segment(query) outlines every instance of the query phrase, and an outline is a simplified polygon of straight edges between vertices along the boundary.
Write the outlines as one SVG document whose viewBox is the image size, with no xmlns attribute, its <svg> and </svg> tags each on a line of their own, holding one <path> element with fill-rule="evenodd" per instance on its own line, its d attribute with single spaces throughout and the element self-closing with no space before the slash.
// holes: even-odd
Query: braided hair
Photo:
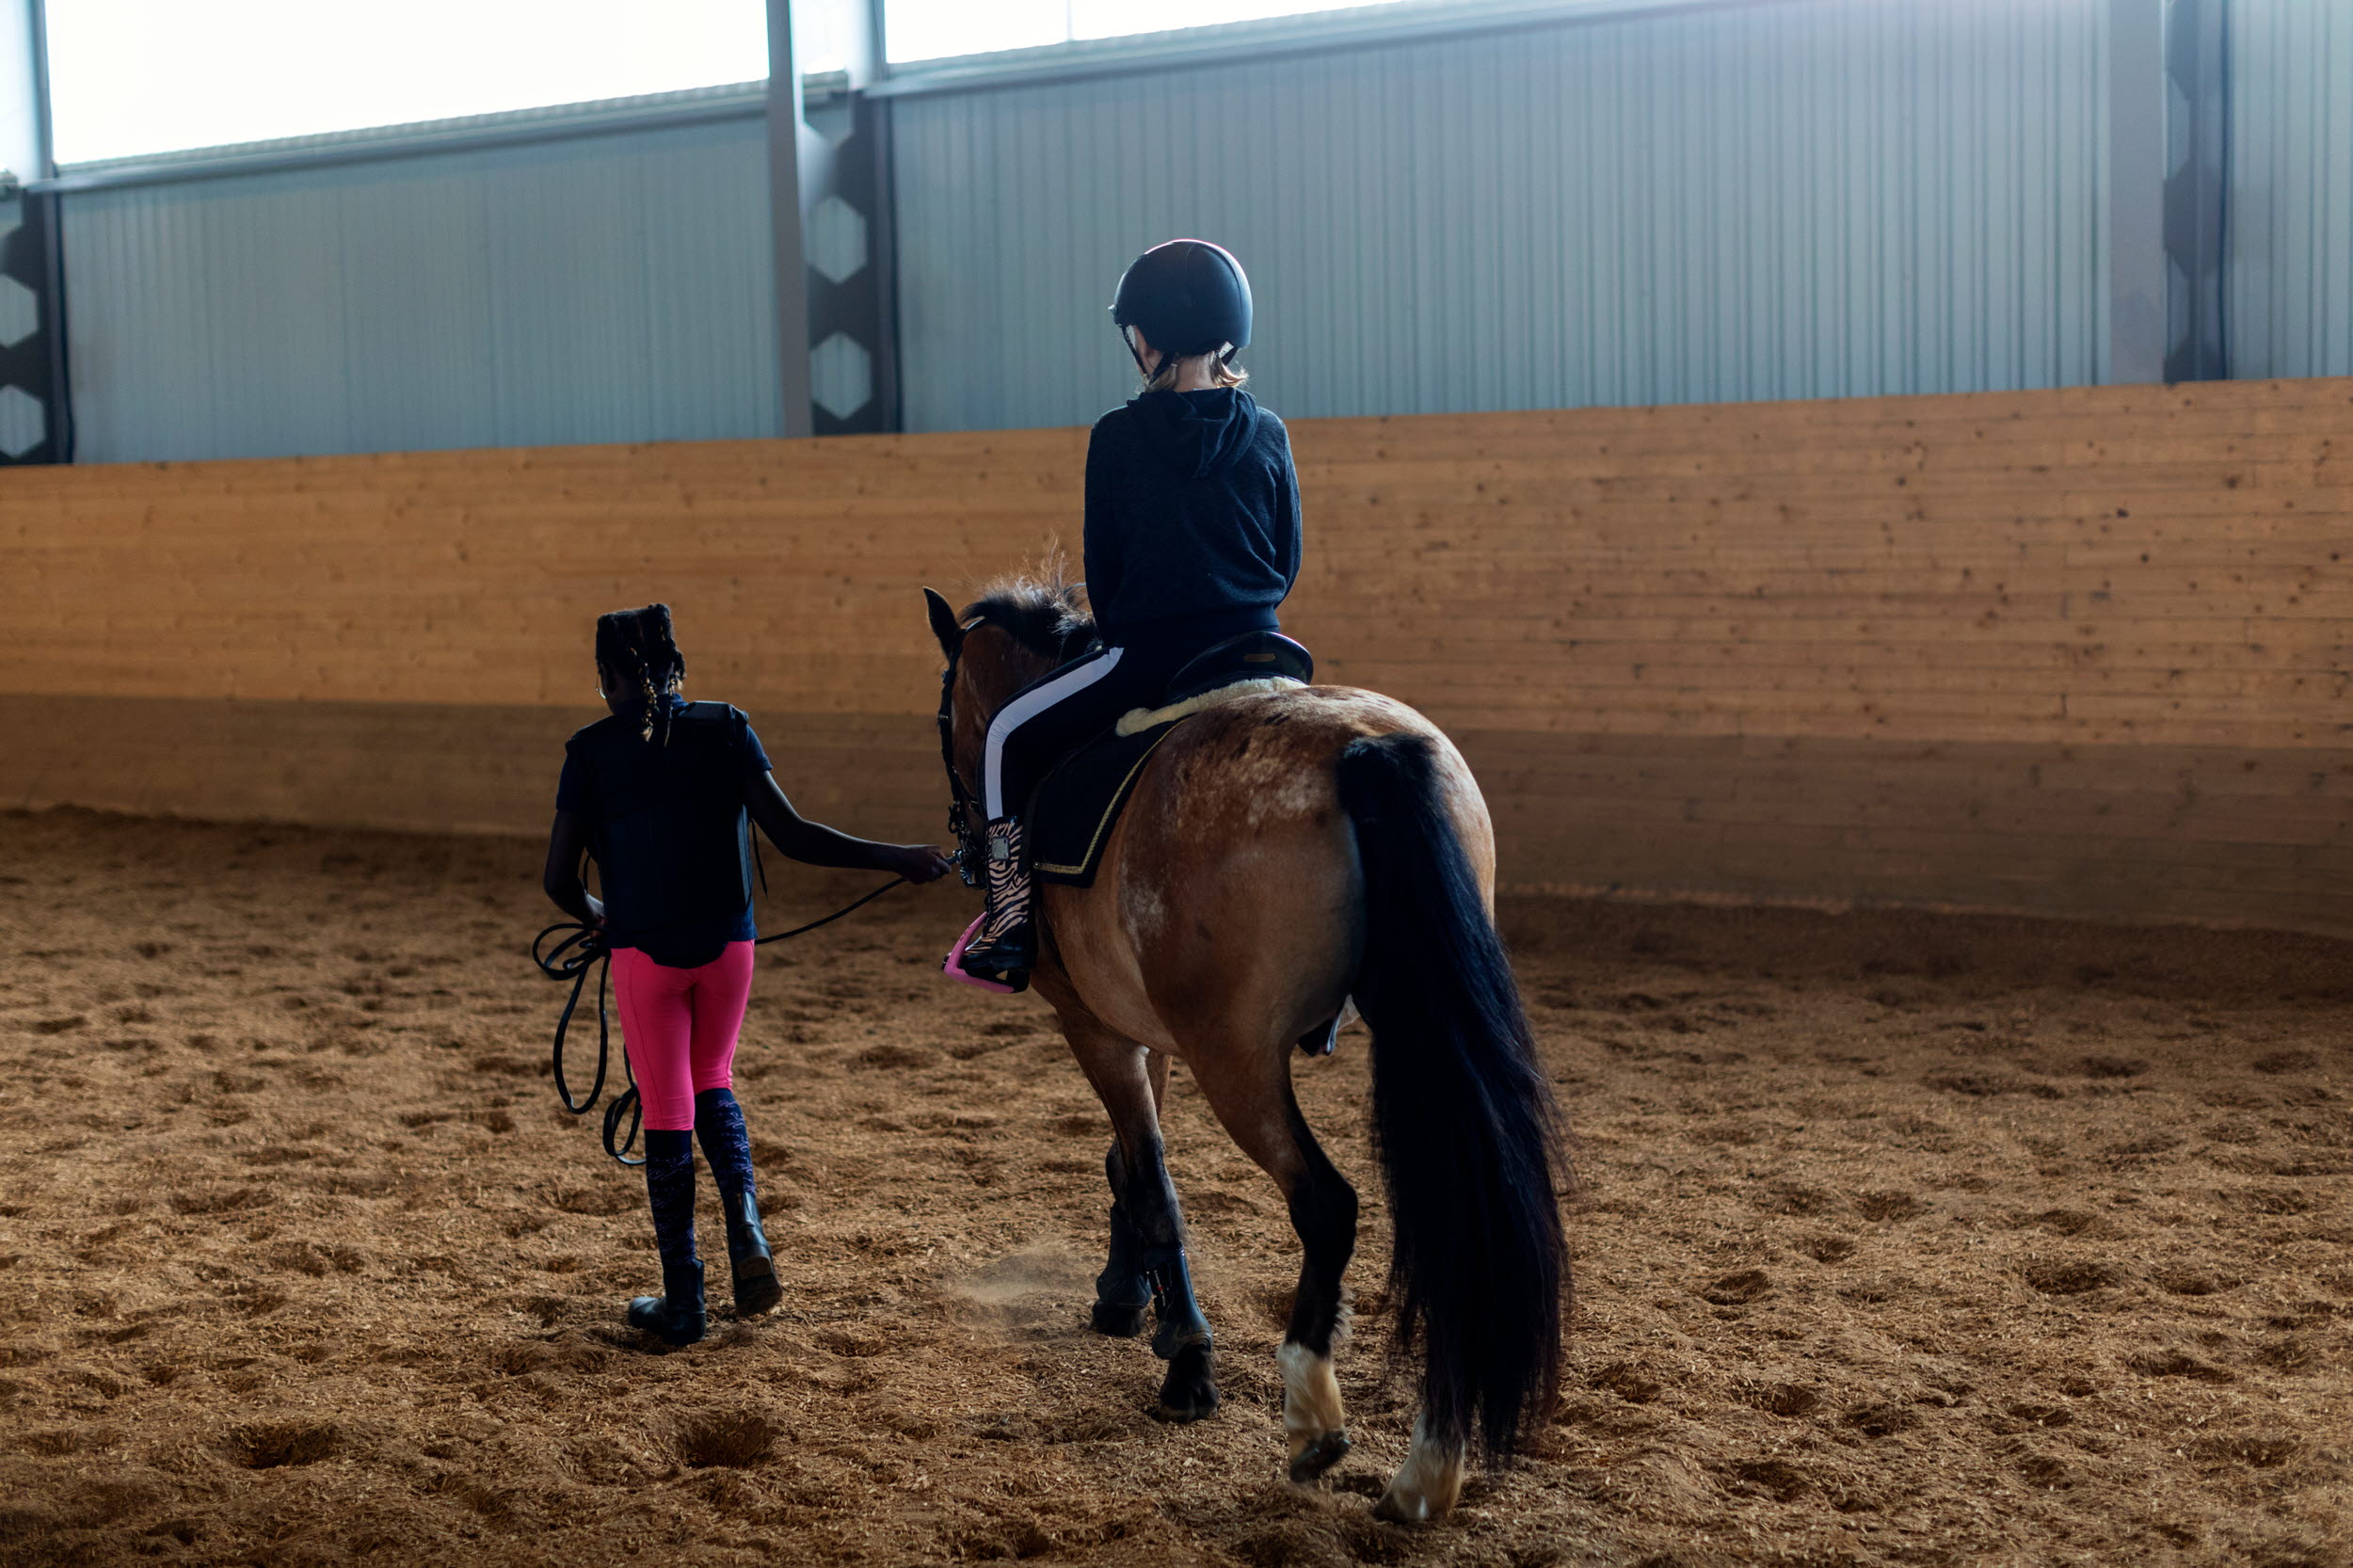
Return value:
<svg viewBox="0 0 2353 1568">
<path fill-rule="evenodd" d="M 670 608 L 659 602 L 641 608 L 606 613 L 597 619 L 596 656 L 600 664 L 637 688 L 640 740 L 651 744 L 658 725 L 666 746 L 673 709 L 665 698 L 681 691 L 686 664 L 674 640 Z"/>
</svg>

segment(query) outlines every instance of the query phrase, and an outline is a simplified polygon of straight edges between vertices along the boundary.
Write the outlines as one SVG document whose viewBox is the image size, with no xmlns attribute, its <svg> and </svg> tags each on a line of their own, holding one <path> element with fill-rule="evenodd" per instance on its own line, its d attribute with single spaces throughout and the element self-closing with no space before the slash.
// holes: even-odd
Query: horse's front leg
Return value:
<svg viewBox="0 0 2353 1568">
<path fill-rule="evenodd" d="M 1193 1421 L 1208 1415 L 1218 1406 L 1211 1330 L 1197 1303 L 1191 1280 L 1180 1206 L 1165 1165 L 1155 1088 L 1165 1084 L 1166 1062 L 1149 1062 L 1144 1047 L 1066 1009 L 1062 1019 L 1066 1038 L 1112 1119 L 1115 1143 L 1106 1168 L 1114 1189 L 1112 1260 L 1099 1280 L 1095 1320 L 1121 1326 L 1135 1279 L 1145 1281 L 1158 1324 L 1152 1342 L 1154 1352 L 1171 1363 L 1154 1414 L 1167 1420 Z"/>
<path fill-rule="evenodd" d="M 1091 1326 L 1098 1333 L 1116 1337 L 1133 1337 L 1144 1332 L 1154 1295 L 1144 1264 L 1144 1240 L 1125 1203 L 1129 1176 L 1116 1138 L 1106 1152 L 1105 1170 L 1113 1201 L 1110 1218 L 1110 1246 L 1106 1266 L 1096 1279 L 1096 1298 L 1092 1310 Z M 1156 1049 L 1147 1051 L 1147 1073 L 1155 1106 L 1155 1126 L 1160 1106 L 1164 1102 L 1170 1065 L 1169 1054 Z"/>
</svg>

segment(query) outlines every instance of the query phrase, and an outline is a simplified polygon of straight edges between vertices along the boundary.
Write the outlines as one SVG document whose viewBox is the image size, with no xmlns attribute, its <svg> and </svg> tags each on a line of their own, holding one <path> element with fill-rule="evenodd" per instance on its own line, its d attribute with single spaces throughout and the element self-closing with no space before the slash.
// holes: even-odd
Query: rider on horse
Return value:
<svg viewBox="0 0 2353 1568">
<path fill-rule="evenodd" d="M 1088 594 L 1102 644 L 1012 696 L 990 721 L 981 773 L 986 849 L 985 914 L 959 959 L 968 976 L 1019 986 L 1036 959 L 1030 877 L 1019 814 L 1042 767 L 1061 747 L 1108 727 L 1128 709 L 1157 705 L 1172 675 L 1211 646 L 1246 632 L 1271 630 L 1301 567 L 1301 520 L 1296 476 L 1285 426 L 1241 389 L 1247 375 L 1231 361 L 1251 338 L 1252 296 L 1243 268 L 1227 250 L 1201 240 L 1177 239 L 1148 249 L 1122 276 L 1111 312 L 1145 380 L 1142 394 L 1099 418 L 1092 432 L 1085 476 L 1084 562 Z"/>
</svg>

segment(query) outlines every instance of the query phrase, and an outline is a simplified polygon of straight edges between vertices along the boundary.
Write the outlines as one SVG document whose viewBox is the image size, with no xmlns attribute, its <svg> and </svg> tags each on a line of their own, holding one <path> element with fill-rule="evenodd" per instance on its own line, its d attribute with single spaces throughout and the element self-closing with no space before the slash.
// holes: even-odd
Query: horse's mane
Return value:
<svg viewBox="0 0 2353 1568">
<path fill-rule="evenodd" d="M 982 622 L 1001 628 L 1031 651 L 1061 663 L 1084 648 L 1096 633 L 1096 624 L 1085 603 L 1083 584 L 1069 580 L 1064 560 L 1058 555 L 1049 557 L 1037 571 L 1010 574 L 987 584 L 957 617 L 966 625 Z"/>
</svg>

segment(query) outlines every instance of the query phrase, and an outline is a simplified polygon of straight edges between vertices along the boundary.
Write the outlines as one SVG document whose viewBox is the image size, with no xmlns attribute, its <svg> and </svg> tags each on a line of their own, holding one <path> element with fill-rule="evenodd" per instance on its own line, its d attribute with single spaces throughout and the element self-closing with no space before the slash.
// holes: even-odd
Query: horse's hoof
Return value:
<svg viewBox="0 0 2353 1568">
<path fill-rule="evenodd" d="M 1214 1382 L 1213 1359 L 1210 1346 L 1196 1344 L 1184 1347 L 1175 1355 L 1153 1414 L 1157 1419 L 1174 1423 L 1187 1423 L 1203 1419 L 1216 1410 L 1221 1400 Z"/>
<path fill-rule="evenodd" d="M 1382 1497 L 1373 1509 L 1374 1518 L 1396 1524 L 1416 1524 L 1428 1523 L 1442 1517 L 1442 1513 L 1432 1512 L 1429 1500 L 1417 1497 L 1409 1502 L 1401 1500 L 1393 1486 Z"/>
<path fill-rule="evenodd" d="M 1333 1431 L 1311 1440 L 1290 1458 L 1289 1471 L 1289 1480 L 1297 1485 L 1314 1481 L 1348 1454 L 1353 1447 L 1353 1441 L 1344 1431 Z"/>
<path fill-rule="evenodd" d="M 1108 1336 L 1132 1338 L 1140 1336 L 1146 1326 L 1149 1302 L 1129 1305 L 1098 1300 L 1092 1306 L 1091 1326 L 1095 1332 Z"/>
</svg>

